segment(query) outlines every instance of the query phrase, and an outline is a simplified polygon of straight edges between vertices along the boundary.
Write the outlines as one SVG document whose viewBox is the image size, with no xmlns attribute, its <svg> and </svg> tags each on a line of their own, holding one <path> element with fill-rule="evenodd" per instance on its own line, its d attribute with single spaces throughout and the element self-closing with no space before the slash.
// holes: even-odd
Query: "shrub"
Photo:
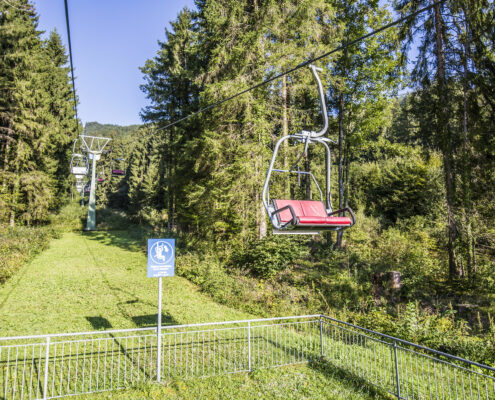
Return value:
<svg viewBox="0 0 495 400">
<path fill-rule="evenodd" d="M 401 292 L 402 296 L 411 300 L 418 298 L 424 298 L 434 295 L 435 286 L 434 282 L 439 283 L 439 279 L 443 274 L 441 262 L 434 255 L 436 249 L 436 241 L 429 233 L 428 229 L 425 225 L 425 220 L 421 216 L 404 221 L 396 227 L 392 227 L 384 231 L 378 239 L 370 262 L 376 272 L 389 271 L 401 271 L 403 287 Z"/>
<path fill-rule="evenodd" d="M 373 163 L 361 164 L 353 169 L 351 175 L 352 198 L 350 202 L 364 205 L 366 213 L 381 218 L 386 225 L 391 225 L 399 219 L 403 219 L 418 215 L 423 216 L 436 215 L 441 211 L 442 199 L 442 179 L 441 164 L 438 157 L 433 157 L 425 161 L 421 156 L 417 155 L 406 159 L 402 158 L 396 158 Z"/>
<path fill-rule="evenodd" d="M 2 284 L 15 274 L 22 266 L 22 265 L 47 247 L 50 240 L 56 236 L 56 231 L 48 227 L 0 227 L 0 285 Z"/>
<path fill-rule="evenodd" d="M 251 242 L 246 249 L 235 251 L 232 257 L 232 261 L 235 266 L 242 268 L 246 268 L 259 277 L 268 278 L 274 276 L 277 272 L 282 270 L 290 265 L 298 258 L 309 255 L 309 248 L 305 245 L 308 239 L 303 239 L 291 237 L 282 237 L 273 235 Z"/>
</svg>

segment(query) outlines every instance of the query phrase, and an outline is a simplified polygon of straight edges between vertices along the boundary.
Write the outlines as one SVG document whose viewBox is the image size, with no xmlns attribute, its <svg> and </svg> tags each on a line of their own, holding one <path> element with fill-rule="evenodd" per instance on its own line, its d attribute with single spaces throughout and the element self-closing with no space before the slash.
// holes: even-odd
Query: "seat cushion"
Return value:
<svg viewBox="0 0 495 400">
<path fill-rule="evenodd" d="M 280 209 L 289 205 L 292 207 L 297 217 L 301 217 L 305 215 L 304 214 L 300 204 L 300 200 L 273 200 L 274 205 L 276 210 Z M 287 209 L 277 214 L 280 222 L 285 223 L 291 221 L 293 217 L 292 218 L 291 210 Z"/>
<path fill-rule="evenodd" d="M 273 202 L 276 210 L 290 205 L 293 209 L 299 221 L 297 225 L 316 225 L 339 226 L 350 226 L 352 222 L 351 218 L 334 216 L 328 216 L 324 205 L 322 201 L 302 200 L 273 200 Z M 292 215 L 289 209 L 288 209 L 276 214 L 278 216 L 280 223 L 286 223 L 292 220 Z"/>
<path fill-rule="evenodd" d="M 327 217 L 309 216 L 303 216 L 299 217 L 299 224 L 304 225 L 326 225 L 327 223 Z"/>
<path fill-rule="evenodd" d="M 352 221 L 350 218 L 346 217 L 335 217 L 331 216 L 326 218 L 326 223 L 327 225 L 342 226 L 346 226 L 351 225 Z"/>
</svg>

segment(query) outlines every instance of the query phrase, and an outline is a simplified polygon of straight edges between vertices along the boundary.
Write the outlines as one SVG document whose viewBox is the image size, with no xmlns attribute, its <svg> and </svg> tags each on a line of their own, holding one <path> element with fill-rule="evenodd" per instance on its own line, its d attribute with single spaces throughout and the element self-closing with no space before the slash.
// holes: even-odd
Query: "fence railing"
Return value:
<svg viewBox="0 0 495 400">
<path fill-rule="evenodd" d="M 158 376 L 165 380 L 178 378 L 185 379 L 227 374 L 308 362 L 312 360 L 324 360 L 335 367 L 364 380 L 399 399 L 495 399 L 495 369 L 320 315 L 302 316 L 170 326 L 162 326 L 160 350 L 155 328 L 89 332 L 66 334 L 8 337 L 0 338 L 0 399 L 46 399 L 119 389 L 141 382 L 156 381 Z M 161 356 L 159 366 L 157 360 L 159 350 Z"/>
</svg>

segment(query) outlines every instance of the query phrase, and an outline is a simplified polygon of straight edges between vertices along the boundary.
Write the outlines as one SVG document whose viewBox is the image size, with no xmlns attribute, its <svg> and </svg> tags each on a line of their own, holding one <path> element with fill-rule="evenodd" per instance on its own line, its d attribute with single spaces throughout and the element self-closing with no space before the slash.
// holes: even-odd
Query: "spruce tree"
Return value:
<svg viewBox="0 0 495 400">
<path fill-rule="evenodd" d="M 64 51 L 55 33 L 45 44 L 41 39 L 41 32 L 37 30 L 37 16 L 33 6 L 26 0 L 20 0 L 14 5 L 4 2 L 0 3 L 0 55 L 3 61 L 0 67 L 0 144 L 3 156 L 0 162 L 0 202 L 2 206 L 0 220 L 7 221 L 12 227 L 18 220 L 27 224 L 46 221 L 50 210 L 61 203 L 57 200 L 64 189 L 68 174 L 67 151 L 75 129 L 68 130 L 68 125 L 73 116 L 68 100 L 71 92 L 68 83 L 67 70 L 62 67 L 66 60 L 63 55 Z"/>
</svg>

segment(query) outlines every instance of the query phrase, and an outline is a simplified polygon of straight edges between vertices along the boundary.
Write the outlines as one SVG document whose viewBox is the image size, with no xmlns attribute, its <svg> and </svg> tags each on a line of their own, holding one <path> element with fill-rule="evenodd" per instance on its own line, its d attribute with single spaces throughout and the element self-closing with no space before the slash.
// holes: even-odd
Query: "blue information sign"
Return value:
<svg viewBox="0 0 495 400">
<path fill-rule="evenodd" d="M 148 239 L 148 252 L 147 273 L 147 277 L 163 277 L 174 276 L 175 266 L 175 239 Z"/>
</svg>

